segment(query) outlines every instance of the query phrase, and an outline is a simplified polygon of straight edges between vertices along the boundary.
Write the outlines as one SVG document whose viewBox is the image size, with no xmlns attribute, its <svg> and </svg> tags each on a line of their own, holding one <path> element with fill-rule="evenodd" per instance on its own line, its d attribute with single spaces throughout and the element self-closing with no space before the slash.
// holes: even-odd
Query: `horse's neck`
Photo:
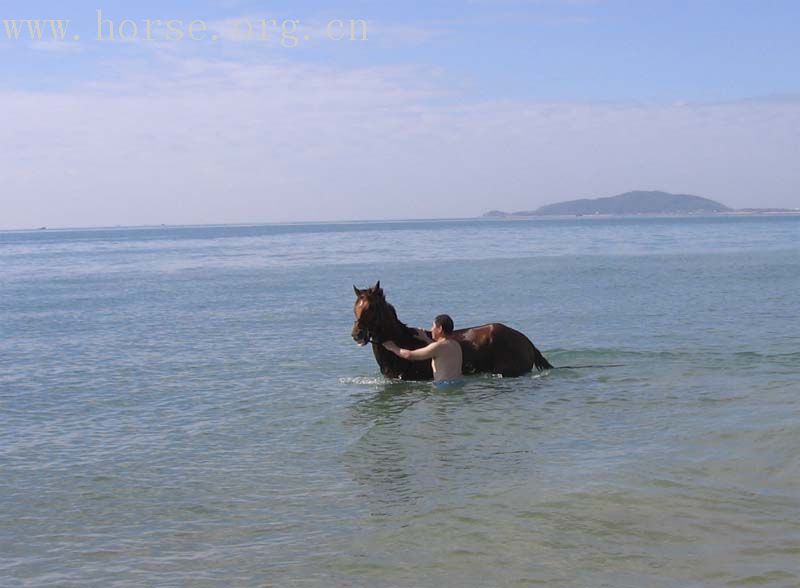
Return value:
<svg viewBox="0 0 800 588">
<path fill-rule="evenodd" d="M 398 339 L 407 334 L 409 329 L 397 316 L 397 314 L 393 306 L 387 302 L 386 305 L 386 317 L 383 329 L 384 330 L 383 337 L 386 339 Z"/>
<path fill-rule="evenodd" d="M 414 347 L 411 330 L 399 319 L 393 306 L 387 302 L 384 317 L 381 336 L 384 341 L 391 340 L 401 347 Z M 408 361 L 400 358 L 390 351 L 384 348 L 382 344 L 373 342 L 373 352 L 383 374 L 392 377 L 400 377 L 408 368 Z"/>
</svg>

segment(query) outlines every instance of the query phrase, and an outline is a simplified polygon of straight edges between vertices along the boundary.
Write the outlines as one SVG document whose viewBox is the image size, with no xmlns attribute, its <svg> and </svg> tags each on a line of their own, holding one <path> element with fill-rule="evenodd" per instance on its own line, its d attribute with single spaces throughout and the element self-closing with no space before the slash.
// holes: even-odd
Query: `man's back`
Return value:
<svg viewBox="0 0 800 588">
<path fill-rule="evenodd" d="M 432 362 L 434 380 L 438 381 L 459 378 L 462 374 L 462 352 L 460 344 L 455 340 L 447 338 L 439 341 Z"/>
</svg>

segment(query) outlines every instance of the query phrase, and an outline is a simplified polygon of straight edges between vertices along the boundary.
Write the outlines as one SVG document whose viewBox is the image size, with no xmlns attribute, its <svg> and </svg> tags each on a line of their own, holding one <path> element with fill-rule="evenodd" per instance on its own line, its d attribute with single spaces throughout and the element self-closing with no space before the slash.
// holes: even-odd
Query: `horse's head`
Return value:
<svg viewBox="0 0 800 588">
<path fill-rule="evenodd" d="M 355 342 L 362 346 L 374 340 L 379 339 L 387 313 L 386 312 L 387 303 L 379 280 L 373 287 L 361 290 L 353 286 L 357 298 L 354 305 L 354 311 L 355 319 L 351 335 Z"/>
</svg>

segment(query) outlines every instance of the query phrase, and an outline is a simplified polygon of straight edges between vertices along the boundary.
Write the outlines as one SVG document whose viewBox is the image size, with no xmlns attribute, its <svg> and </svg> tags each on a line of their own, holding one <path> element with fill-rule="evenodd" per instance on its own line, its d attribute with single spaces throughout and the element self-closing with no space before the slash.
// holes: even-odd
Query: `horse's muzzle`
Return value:
<svg viewBox="0 0 800 588">
<path fill-rule="evenodd" d="M 359 346 L 363 346 L 367 344 L 369 340 L 368 335 L 368 331 L 365 329 L 356 321 L 354 323 L 351 335 L 353 339 Z"/>
</svg>

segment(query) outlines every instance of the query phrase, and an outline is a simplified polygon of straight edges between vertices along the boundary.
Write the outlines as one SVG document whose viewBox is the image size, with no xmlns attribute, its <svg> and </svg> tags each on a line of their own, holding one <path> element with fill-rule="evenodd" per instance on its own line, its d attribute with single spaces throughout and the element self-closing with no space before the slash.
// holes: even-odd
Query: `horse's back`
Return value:
<svg viewBox="0 0 800 588">
<path fill-rule="evenodd" d="M 502 323 L 489 323 L 487 324 L 455 330 L 453 334 L 456 339 L 477 345 L 497 343 L 506 341 L 523 342 L 532 346 L 532 342 L 522 333 Z"/>
<path fill-rule="evenodd" d="M 517 376 L 531 371 L 535 367 L 540 371 L 552 367 L 526 335 L 502 323 L 491 323 L 454 331 L 454 337 L 461 343 L 464 356 L 465 373 L 488 372 L 501 374 L 505 376 Z"/>
</svg>

